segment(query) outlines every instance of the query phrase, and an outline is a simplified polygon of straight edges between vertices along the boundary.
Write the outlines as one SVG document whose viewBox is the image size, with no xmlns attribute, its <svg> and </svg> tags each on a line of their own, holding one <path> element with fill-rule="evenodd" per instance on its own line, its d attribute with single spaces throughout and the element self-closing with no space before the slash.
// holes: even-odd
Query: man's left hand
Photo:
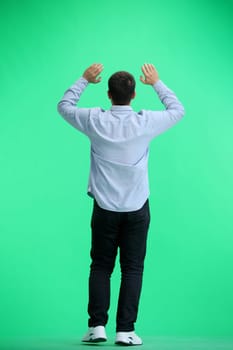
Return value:
<svg viewBox="0 0 233 350">
<path fill-rule="evenodd" d="M 95 84 L 100 82 L 101 81 L 101 77 L 97 77 L 102 71 L 104 67 L 103 66 L 102 64 L 94 64 L 87 68 L 83 74 L 83 78 L 85 78 L 89 83 L 93 83 Z"/>
</svg>

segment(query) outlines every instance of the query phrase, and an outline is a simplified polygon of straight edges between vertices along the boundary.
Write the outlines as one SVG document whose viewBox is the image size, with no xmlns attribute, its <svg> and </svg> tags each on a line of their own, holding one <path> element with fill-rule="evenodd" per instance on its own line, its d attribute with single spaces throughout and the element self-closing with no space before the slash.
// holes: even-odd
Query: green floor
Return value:
<svg viewBox="0 0 233 350">
<path fill-rule="evenodd" d="M 122 347 L 114 345 L 114 337 L 110 337 L 106 343 L 100 344 L 82 344 L 79 339 L 75 338 L 59 339 L 38 339 L 34 338 L 20 339 L 5 339 L 0 341 L 0 349 L 4 350 L 70 350 L 81 349 L 85 350 L 90 349 L 99 349 L 103 348 L 107 350 L 116 349 Z M 233 350 L 233 338 L 193 338 L 151 337 L 143 337 L 144 344 L 137 348 L 144 350 Z"/>
</svg>

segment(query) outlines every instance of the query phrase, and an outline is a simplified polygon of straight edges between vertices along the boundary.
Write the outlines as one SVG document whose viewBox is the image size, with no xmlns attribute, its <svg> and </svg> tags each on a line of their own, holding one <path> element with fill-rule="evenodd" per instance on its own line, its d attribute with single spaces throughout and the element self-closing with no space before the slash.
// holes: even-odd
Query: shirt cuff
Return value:
<svg viewBox="0 0 233 350">
<path fill-rule="evenodd" d="M 83 83 L 87 86 L 89 83 L 84 77 L 80 77 L 78 81 L 82 82 Z"/>
<path fill-rule="evenodd" d="M 167 86 L 160 80 L 158 80 L 153 86 L 154 90 L 158 93 L 159 92 Z"/>
<path fill-rule="evenodd" d="M 160 86 L 161 84 L 161 80 L 160 79 L 154 84 L 153 85 L 154 89 L 155 88 Z"/>
</svg>

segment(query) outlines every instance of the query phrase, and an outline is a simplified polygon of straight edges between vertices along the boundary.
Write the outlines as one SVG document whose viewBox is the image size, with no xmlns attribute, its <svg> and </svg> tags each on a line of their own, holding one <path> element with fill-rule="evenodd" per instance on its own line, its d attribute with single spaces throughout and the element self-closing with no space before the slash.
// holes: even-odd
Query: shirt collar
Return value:
<svg viewBox="0 0 233 350">
<path fill-rule="evenodd" d="M 114 111 L 131 111 L 133 110 L 131 106 L 127 105 L 112 105 L 111 110 Z"/>
</svg>

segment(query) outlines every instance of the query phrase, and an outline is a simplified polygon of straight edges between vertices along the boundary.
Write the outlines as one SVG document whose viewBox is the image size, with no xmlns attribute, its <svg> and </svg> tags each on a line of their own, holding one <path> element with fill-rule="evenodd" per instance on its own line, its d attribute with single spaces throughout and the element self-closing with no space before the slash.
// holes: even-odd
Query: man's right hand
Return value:
<svg viewBox="0 0 233 350">
<path fill-rule="evenodd" d="M 100 82 L 102 78 L 97 76 L 102 72 L 103 68 L 103 65 L 101 64 L 93 64 L 88 68 L 87 68 L 83 74 L 83 78 L 85 78 L 89 83 L 93 83 L 95 84 Z"/>
<path fill-rule="evenodd" d="M 141 82 L 148 85 L 154 85 L 159 79 L 158 73 L 153 64 L 144 64 L 141 69 L 145 77 L 141 76 L 140 77 Z"/>
</svg>

